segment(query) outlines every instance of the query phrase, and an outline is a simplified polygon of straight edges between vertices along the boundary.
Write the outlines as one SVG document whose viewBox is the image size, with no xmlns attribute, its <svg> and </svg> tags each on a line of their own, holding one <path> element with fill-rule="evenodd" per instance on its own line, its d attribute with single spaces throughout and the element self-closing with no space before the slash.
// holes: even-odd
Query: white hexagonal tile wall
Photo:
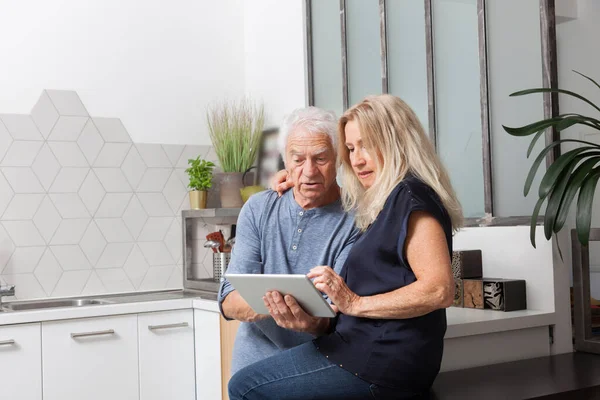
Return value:
<svg viewBox="0 0 600 400">
<path fill-rule="evenodd" d="M 51 295 L 54 297 L 59 297 L 76 295 L 80 294 L 83 290 L 85 286 L 91 275 L 92 271 L 88 270 L 75 270 L 73 271 L 64 271 L 55 288 Z"/>
<path fill-rule="evenodd" d="M 108 293 L 95 271 L 93 271 L 88 280 L 84 288 L 81 293 L 83 295 L 96 295 Z"/>
<path fill-rule="evenodd" d="M 48 144 L 51 150 L 57 159 L 60 165 L 64 167 L 88 167 L 89 165 L 83 153 L 79 147 L 76 142 L 61 142 L 47 141 Z"/>
<path fill-rule="evenodd" d="M 87 116 L 89 115 L 79 96 L 75 91 L 63 90 L 45 90 L 60 115 L 67 116 Z"/>
<path fill-rule="evenodd" d="M 56 208 L 59 212 L 62 217 L 66 219 L 77 218 L 90 218 L 91 216 L 81 199 L 77 193 L 62 193 L 58 194 L 50 194 L 49 196 Z"/>
<path fill-rule="evenodd" d="M 162 147 L 168 158 L 171 163 L 172 166 L 176 166 L 178 161 L 182 154 L 185 147 L 184 145 L 171 145 L 163 144 Z"/>
<path fill-rule="evenodd" d="M 107 193 L 104 197 L 99 207 L 94 215 L 95 218 L 117 218 L 122 217 L 124 213 L 132 198 L 133 193 Z"/>
<path fill-rule="evenodd" d="M 54 245 L 49 247 L 61 267 L 64 271 L 85 270 L 93 269 L 81 249 L 78 245 Z"/>
<path fill-rule="evenodd" d="M 122 268 L 112 268 L 108 269 L 99 269 L 95 271 L 108 292 L 113 293 L 127 292 L 135 290 L 135 289 L 125 272 Z"/>
<path fill-rule="evenodd" d="M 31 246 L 29 247 L 18 247 L 16 248 L 6 266 L 2 272 L 3 275 L 10 274 L 32 273 L 38 264 L 46 248 L 45 246 Z"/>
<path fill-rule="evenodd" d="M 42 287 L 36 278 L 33 273 L 23 273 L 25 274 L 3 275 L 0 277 L 8 284 L 15 285 L 15 299 L 19 300 L 30 299 L 38 299 L 47 297 L 47 296 Z"/>
<path fill-rule="evenodd" d="M 121 167 L 123 173 L 126 177 L 131 187 L 136 188 L 144 175 L 145 171 L 147 167 L 135 146 L 132 146 Z"/>
<path fill-rule="evenodd" d="M 55 141 L 65 141 L 72 142 L 76 141 L 82 132 L 89 119 L 88 117 L 72 116 L 60 116 L 48 137 L 48 140 Z"/>
<path fill-rule="evenodd" d="M 188 193 L 186 188 L 178 177 L 175 169 L 171 174 L 162 192 L 167 202 L 175 214 L 179 215 L 178 211 L 184 198 L 186 198 Z"/>
<path fill-rule="evenodd" d="M 94 220 L 99 228 L 103 235 L 109 243 L 120 242 L 133 242 L 134 240 L 132 236 L 126 226 L 124 222 L 121 218 L 95 218 Z"/>
<path fill-rule="evenodd" d="M 36 158 L 32 165 L 32 169 L 43 186 L 45 190 L 49 190 L 61 167 L 47 143 L 45 143 Z"/>
<path fill-rule="evenodd" d="M 39 232 L 31 220 L 27 220 L 23 221 L 3 221 L 2 224 L 16 246 L 40 246 L 45 245 L 45 242 L 39 233 Z"/>
<path fill-rule="evenodd" d="M 123 267 L 135 288 L 138 289 L 145 276 L 149 268 L 149 266 L 142 252 L 136 244 L 132 250 Z"/>
<path fill-rule="evenodd" d="M 91 220 L 89 219 L 62 219 L 57 229 L 50 242 L 51 245 L 66 245 L 77 244 L 79 243 Z"/>
<path fill-rule="evenodd" d="M 94 221 L 92 221 L 89 225 L 84 235 L 79 244 L 81 248 L 91 264 L 94 266 L 97 264 L 105 248 L 106 248 L 107 242 Z"/>
<path fill-rule="evenodd" d="M 60 223 L 62 219 L 49 197 L 46 195 L 43 200 L 33 219 L 35 225 L 44 239 L 46 243 L 49 243 Z"/>
<path fill-rule="evenodd" d="M 43 288 L 46 294 L 50 295 L 53 291 L 63 272 L 63 271 L 58 262 L 49 248 L 46 249 L 34 272 L 35 276 Z"/>
<path fill-rule="evenodd" d="M 3 160 L 2 159 L 11 145 L 13 140 L 11 136 L 6 128 L 2 122 L 1 120 L 0 122 L 0 160 Z"/>
<path fill-rule="evenodd" d="M 137 149 L 144 162 L 148 167 L 161 168 L 167 168 L 172 167 L 171 163 L 165 152 L 160 144 L 140 144 L 136 143 L 135 146 Z"/>
<path fill-rule="evenodd" d="M 132 189 L 120 168 L 93 168 L 93 170 L 102 185 L 107 192 L 132 192 Z"/>
<path fill-rule="evenodd" d="M 96 268 L 121 268 L 125 263 L 128 257 L 132 250 L 134 243 L 108 243 L 101 256 L 100 259 L 96 265 Z"/>
<path fill-rule="evenodd" d="M 150 266 L 174 265 L 176 262 L 171 255 L 165 245 L 161 240 L 156 242 L 138 242 L 138 245 L 144 255 L 145 258 Z"/>
<path fill-rule="evenodd" d="M 140 286 L 139 290 L 157 290 L 166 288 L 167 283 L 169 279 L 173 272 L 174 266 L 159 266 L 155 267 L 150 267 Z"/>
<path fill-rule="evenodd" d="M 3 167 L 1 171 L 15 193 L 45 193 L 44 189 L 31 168 L 27 167 Z"/>
<path fill-rule="evenodd" d="M 90 168 L 70 167 L 62 167 L 51 186 L 48 192 L 53 193 L 77 193 L 79 190 L 82 184 L 90 172 Z"/>
<path fill-rule="evenodd" d="M 173 217 L 150 217 L 147 221 L 137 239 L 139 243 L 140 242 L 163 241 L 174 219 Z"/>
<path fill-rule="evenodd" d="M 130 143 L 109 143 L 105 143 L 97 157 L 94 162 L 94 167 L 120 167 L 132 146 Z"/>
<path fill-rule="evenodd" d="M 31 112 L 31 116 L 45 140 L 49 135 L 52 129 L 58 120 L 59 116 L 58 111 L 50 99 L 46 91 L 43 91 L 41 95 Z"/>
<path fill-rule="evenodd" d="M 131 142 L 131 139 L 124 126 L 119 118 L 112 118 L 92 117 L 93 121 L 102 136 L 106 142 Z"/>
<path fill-rule="evenodd" d="M 103 199 L 106 193 L 103 187 L 97 177 L 93 171 L 89 171 L 78 192 L 79 195 L 89 212 L 93 215 L 97 210 Z"/>
<path fill-rule="evenodd" d="M 77 140 L 77 143 L 82 151 L 87 160 L 90 165 L 93 165 L 104 144 L 104 140 L 103 139 L 92 120 L 88 120 L 79 137 Z"/>
<path fill-rule="evenodd" d="M 30 115 L 14 114 L 0 114 L 0 119 L 8 130 L 14 140 L 35 141 L 42 141 L 44 138 L 39 131 L 33 119 Z"/>
<path fill-rule="evenodd" d="M 173 212 L 162 193 L 138 193 L 137 196 L 148 215 L 154 217 L 158 217 L 173 216 Z"/>
<path fill-rule="evenodd" d="M 134 195 L 131 200 L 124 213 L 122 217 L 123 220 L 134 238 L 137 238 L 141 232 L 148 218 L 148 216 L 138 198 L 137 195 Z"/>
<path fill-rule="evenodd" d="M 140 182 L 136 190 L 138 192 L 162 192 L 168 180 L 172 173 L 172 168 L 147 168 L 145 173 Z"/>
<path fill-rule="evenodd" d="M 16 194 L 12 199 L 6 210 L 2 216 L 1 220 L 29 220 L 33 218 L 37 211 L 45 195 L 43 194 Z"/>
<path fill-rule="evenodd" d="M 44 142 L 38 141 L 21 141 L 15 140 L 8 149 L 0 165 L 8 167 L 28 167 L 32 165 Z"/>
<path fill-rule="evenodd" d="M 178 168 L 184 168 L 184 169 L 188 167 L 188 160 L 197 158 L 199 156 L 204 159 L 210 148 L 210 146 L 194 145 L 186 145 L 175 166 Z"/>
</svg>

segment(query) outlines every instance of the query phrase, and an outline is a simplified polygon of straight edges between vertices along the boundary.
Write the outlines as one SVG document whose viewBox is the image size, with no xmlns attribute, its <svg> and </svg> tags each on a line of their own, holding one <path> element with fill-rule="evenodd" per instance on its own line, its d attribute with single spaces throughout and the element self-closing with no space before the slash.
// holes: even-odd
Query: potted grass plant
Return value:
<svg viewBox="0 0 600 400">
<path fill-rule="evenodd" d="M 207 119 L 211 141 L 223 172 L 220 183 L 220 193 L 221 207 L 228 208 L 240 208 L 243 204 L 240 189 L 244 186 L 242 176 L 255 162 L 259 147 L 265 119 L 263 104 L 259 105 L 247 97 L 237 101 L 226 101 L 212 104 L 207 109 Z"/>
<path fill-rule="evenodd" d="M 209 161 L 201 159 L 199 155 L 196 159 L 188 159 L 188 163 L 189 167 L 185 170 L 189 177 L 189 183 L 188 187 L 192 190 L 189 191 L 190 207 L 192 209 L 206 209 L 208 188 L 209 190 L 212 186 L 213 170 L 215 164 Z"/>
</svg>

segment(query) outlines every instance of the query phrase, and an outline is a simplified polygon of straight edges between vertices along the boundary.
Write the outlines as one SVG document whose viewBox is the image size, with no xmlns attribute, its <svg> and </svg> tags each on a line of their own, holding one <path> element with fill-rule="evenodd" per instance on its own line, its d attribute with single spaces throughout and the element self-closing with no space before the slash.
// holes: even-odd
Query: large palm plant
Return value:
<svg viewBox="0 0 600 400">
<path fill-rule="evenodd" d="M 540 183 L 538 191 L 539 198 L 534 208 L 531 220 L 531 230 L 530 237 L 531 243 L 535 248 L 535 229 L 542 204 L 547 201 L 544 219 L 544 231 L 546 239 L 550 240 L 553 234 L 557 233 L 564 227 L 570 207 L 578 191 L 579 192 L 576 210 L 576 228 L 579 242 L 583 245 L 587 245 L 589 241 L 593 201 L 596 186 L 600 176 L 600 145 L 586 141 L 573 139 L 560 139 L 552 142 L 543 149 L 534 161 L 525 182 L 524 189 L 525 197 L 529 193 L 535 175 L 548 152 L 562 143 L 571 142 L 582 144 L 578 148 L 568 151 L 559 157 L 549 166 Z M 514 136 L 526 136 L 535 135 L 532 140 L 527 152 L 527 157 L 529 157 L 537 140 L 542 136 L 546 129 L 554 127 L 558 133 L 574 125 L 583 125 L 600 131 L 600 119 L 573 113 L 569 113 L 535 122 L 525 126 L 514 128 L 502 126 L 508 133 Z M 600 112 L 600 108 L 588 99 L 574 92 L 555 88 L 535 88 L 512 93 L 511 96 L 520 96 L 529 94 L 554 92 L 574 97 L 585 102 Z M 588 80 L 600 89 L 599 84 L 591 78 L 578 72 L 574 71 Z"/>
</svg>

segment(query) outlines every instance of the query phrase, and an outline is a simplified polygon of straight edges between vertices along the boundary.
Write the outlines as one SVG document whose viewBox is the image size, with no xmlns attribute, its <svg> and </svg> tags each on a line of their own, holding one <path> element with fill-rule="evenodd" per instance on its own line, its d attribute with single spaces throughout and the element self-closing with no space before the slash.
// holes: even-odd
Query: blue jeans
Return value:
<svg viewBox="0 0 600 400">
<path fill-rule="evenodd" d="M 229 400 L 294 400 L 343 399 L 347 400 L 360 399 L 403 399 L 414 398 L 410 396 L 404 396 L 400 393 L 369 383 L 331 362 L 320 353 L 312 342 L 306 343 L 245 367 L 236 373 L 229 382 Z"/>
</svg>

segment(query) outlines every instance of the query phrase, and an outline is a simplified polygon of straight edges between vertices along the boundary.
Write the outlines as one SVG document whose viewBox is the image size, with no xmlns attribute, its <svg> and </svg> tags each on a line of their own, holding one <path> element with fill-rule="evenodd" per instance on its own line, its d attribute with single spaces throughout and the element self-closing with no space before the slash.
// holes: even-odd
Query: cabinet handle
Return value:
<svg viewBox="0 0 600 400">
<path fill-rule="evenodd" d="M 107 329 L 109 330 L 99 331 L 90 332 L 72 333 L 70 334 L 72 339 L 83 337 L 97 336 L 104 335 L 112 335 L 116 332 L 112 329 Z"/>
<path fill-rule="evenodd" d="M 15 344 L 15 340 L 11 339 L 8 340 L 0 341 L 0 346 L 10 345 L 14 345 Z"/>
<path fill-rule="evenodd" d="M 161 325 L 150 325 L 149 324 L 148 329 L 152 331 L 154 330 L 167 329 L 174 328 L 187 327 L 189 326 L 188 322 L 180 322 L 182 323 L 177 323 Z"/>
</svg>

